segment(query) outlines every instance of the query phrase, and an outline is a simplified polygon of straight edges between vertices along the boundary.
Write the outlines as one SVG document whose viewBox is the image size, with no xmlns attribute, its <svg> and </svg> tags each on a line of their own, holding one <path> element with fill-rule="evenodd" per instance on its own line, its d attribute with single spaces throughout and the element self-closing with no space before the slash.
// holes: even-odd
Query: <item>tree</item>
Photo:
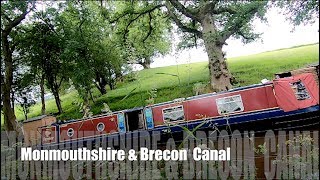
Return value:
<svg viewBox="0 0 320 180">
<path fill-rule="evenodd" d="M 45 99 L 44 97 L 45 93 L 45 74 L 42 69 L 40 63 L 42 57 L 38 53 L 42 50 L 38 47 L 34 48 L 37 43 L 33 41 L 38 40 L 33 33 L 36 32 L 32 30 L 31 25 L 25 25 L 20 28 L 24 29 L 24 33 L 20 35 L 19 41 L 21 41 L 17 47 L 19 54 L 18 54 L 20 61 L 18 62 L 21 68 L 19 75 L 16 79 L 15 85 L 17 86 L 13 91 L 21 95 L 25 89 L 32 89 L 31 91 L 35 94 L 35 86 L 39 86 L 40 90 L 41 106 L 41 113 L 43 116 L 46 112 Z M 21 100 L 20 103 L 21 105 Z"/>
<path fill-rule="evenodd" d="M 94 81 L 95 86 L 96 86 L 101 93 L 101 94 L 105 94 L 106 92 L 105 86 L 108 84 L 111 90 L 115 89 L 116 81 L 117 74 L 121 73 L 121 69 L 124 62 L 123 61 L 120 56 L 121 52 L 119 47 L 112 45 L 116 43 L 111 39 L 105 38 L 104 40 L 95 46 L 91 46 L 91 50 L 93 55 L 93 64 L 92 69 L 95 74 Z"/>
<path fill-rule="evenodd" d="M 14 38 L 17 34 L 17 28 L 25 18 L 32 8 L 29 3 L 30 2 L 24 1 L 2 1 L 1 4 L 1 47 L 1 51 L 3 56 L 5 73 L 1 79 L 3 86 L 2 88 L 3 92 L 3 105 L 4 121 L 5 127 L 7 131 L 15 131 L 21 134 L 21 130 L 18 125 L 14 111 L 14 106 L 12 106 L 11 95 L 12 91 L 13 77 L 14 68 L 13 67 L 13 55 L 15 48 L 19 42 Z"/>
<path fill-rule="evenodd" d="M 64 30 L 66 42 L 66 49 L 64 54 L 66 59 L 71 59 L 72 63 L 73 74 L 70 76 L 81 97 L 86 101 L 91 93 L 92 84 L 94 84 L 101 93 L 102 94 L 106 94 L 106 85 L 110 85 L 110 89 L 114 88 L 116 74 L 121 72 L 122 61 L 120 56 L 119 47 L 115 41 L 114 34 L 111 29 L 111 26 L 103 20 L 101 15 L 98 10 L 99 8 L 95 2 L 68 2 L 67 5 L 66 10 L 62 13 L 60 18 L 64 25 Z"/>
<path fill-rule="evenodd" d="M 128 15 L 133 16 L 132 20 L 135 20 L 147 15 L 159 8 L 166 12 L 167 17 L 171 19 L 179 28 L 181 32 L 193 35 L 185 37 L 194 37 L 196 43 L 198 39 L 202 39 L 209 59 L 209 69 L 212 89 L 215 91 L 227 90 L 231 88 L 231 79 L 232 77 L 227 66 L 222 48 L 226 43 L 226 40 L 232 36 L 239 38 L 243 38 L 244 42 L 248 42 L 252 41 L 258 37 L 258 34 L 253 33 L 253 29 L 250 23 L 252 19 L 256 17 L 263 18 L 266 10 L 267 1 L 250 1 L 246 2 L 240 1 L 189 1 L 181 2 L 177 0 L 166 0 L 165 2 L 159 1 L 150 2 L 148 5 L 140 9 L 134 9 L 134 7 L 121 13 L 115 14 L 113 19 L 116 21 L 122 18 L 126 18 Z"/>
<path fill-rule="evenodd" d="M 64 61 L 61 57 L 62 52 L 64 47 L 63 39 L 60 33 L 57 32 L 54 28 L 53 22 L 49 20 L 50 13 L 38 12 L 37 11 L 36 16 L 37 21 L 29 25 L 28 26 L 20 47 L 21 51 L 21 56 L 23 56 L 26 62 L 26 65 L 30 67 L 30 71 L 34 76 L 37 80 L 40 85 L 42 101 L 42 111 L 46 110 L 45 109 L 44 104 L 44 87 L 45 79 L 47 85 L 54 96 L 59 115 L 63 112 L 59 92 L 63 81 L 67 80 L 68 68 L 68 63 Z M 55 11 L 54 9 L 47 9 L 51 13 Z"/>
<path fill-rule="evenodd" d="M 140 18 L 136 19 L 136 16 L 130 15 L 126 18 L 118 19 L 116 23 L 114 28 L 117 34 L 120 34 L 119 38 L 119 42 L 125 50 L 124 55 L 127 60 L 128 64 L 140 64 L 146 69 L 150 68 L 150 66 L 153 57 L 159 55 L 163 55 L 169 52 L 171 43 L 170 38 L 171 23 L 164 16 L 164 15 L 159 8 L 151 12 L 149 12 Z M 148 5 L 148 1 L 141 2 L 129 2 L 122 1 L 118 2 L 115 2 L 115 9 L 109 9 L 110 12 L 115 14 L 134 9 L 138 11 Z M 109 21 L 114 24 L 115 20 L 114 20 Z"/>
</svg>

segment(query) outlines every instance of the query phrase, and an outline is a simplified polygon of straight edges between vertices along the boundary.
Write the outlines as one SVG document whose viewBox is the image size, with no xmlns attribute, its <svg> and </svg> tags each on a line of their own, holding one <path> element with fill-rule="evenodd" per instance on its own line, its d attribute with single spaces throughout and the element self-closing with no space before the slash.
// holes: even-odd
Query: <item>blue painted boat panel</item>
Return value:
<svg viewBox="0 0 320 180">
<path fill-rule="evenodd" d="M 126 128 L 125 117 L 123 113 L 119 113 L 118 115 L 117 113 L 118 123 L 118 129 L 119 133 L 125 133 L 126 132 Z"/>
<path fill-rule="evenodd" d="M 145 116 L 147 129 L 153 129 L 154 127 L 154 123 L 153 119 L 152 108 L 148 107 L 149 108 L 145 108 L 145 112 L 144 110 Z"/>
</svg>

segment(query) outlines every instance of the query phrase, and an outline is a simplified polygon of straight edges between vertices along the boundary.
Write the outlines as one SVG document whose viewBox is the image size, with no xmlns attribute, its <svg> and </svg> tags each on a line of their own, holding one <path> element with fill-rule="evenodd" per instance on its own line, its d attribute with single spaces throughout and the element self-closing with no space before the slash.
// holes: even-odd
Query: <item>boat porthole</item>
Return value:
<svg viewBox="0 0 320 180">
<path fill-rule="evenodd" d="M 99 124 L 98 122 L 96 129 L 97 127 L 97 131 L 102 132 L 105 128 L 105 127 L 104 123 L 100 122 Z"/>
<path fill-rule="evenodd" d="M 67 131 L 67 135 L 70 137 L 72 137 L 74 134 L 74 129 L 73 128 L 69 128 Z"/>
</svg>

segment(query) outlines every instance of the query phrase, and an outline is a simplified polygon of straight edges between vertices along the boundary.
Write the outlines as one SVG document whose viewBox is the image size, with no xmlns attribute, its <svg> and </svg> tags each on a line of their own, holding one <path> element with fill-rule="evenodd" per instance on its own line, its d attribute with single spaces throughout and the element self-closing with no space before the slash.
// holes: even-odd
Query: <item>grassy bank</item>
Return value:
<svg viewBox="0 0 320 180">
<path fill-rule="evenodd" d="M 156 87 L 158 96 L 154 99 L 156 103 L 170 100 L 181 97 L 193 96 L 193 85 L 198 82 L 208 83 L 209 79 L 207 62 L 196 63 L 156 68 L 143 70 L 137 73 L 131 77 L 131 81 L 122 82 L 117 85 L 117 89 L 110 91 L 105 95 L 101 96 L 96 89 L 93 94 L 96 100 L 91 104 L 93 114 L 99 114 L 105 101 L 113 111 L 136 107 L 145 105 L 145 100 L 149 98 L 148 91 Z M 274 73 L 300 68 L 312 63 L 319 61 L 319 44 L 314 44 L 266 52 L 253 55 L 231 58 L 227 60 L 230 70 L 238 82 L 236 86 L 242 86 L 259 83 L 262 78 L 272 79 Z M 62 119 L 67 119 L 80 118 L 81 114 L 77 105 L 80 101 L 75 90 L 62 96 L 61 97 L 64 113 L 57 118 Z M 32 117 L 40 115 L 41 109 L 41 104 L 37 104 L 30 109 L 28 117 Z M 51 99 L 46 102 L 47 112 L 52 113 L 57 112 L 54 99 Z M 24 118 L 22 111 L 16 107 L 16 115 L 19 120 Z"/>
</svg>

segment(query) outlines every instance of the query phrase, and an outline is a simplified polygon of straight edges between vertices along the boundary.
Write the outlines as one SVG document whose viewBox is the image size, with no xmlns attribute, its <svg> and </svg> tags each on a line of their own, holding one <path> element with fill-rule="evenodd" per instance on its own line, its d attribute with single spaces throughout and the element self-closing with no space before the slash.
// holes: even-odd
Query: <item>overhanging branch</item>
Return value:
<svg viewBox="0 0 320 180">
<path fill-rule="evenodd" d="M 243 38 L 246 40 L 250 41 L 256 39 L 252 36 L 249 36 L 240 31 L 236 32 Z"/>
<path fill-rule="evenodd" d="M 220 14 L 226 12 L 230 13 L 228 14 L 233 14 L 237 13 L 236 10 L 235 10 L 231 8 L 225 7 L 222 7 L 215 9 L 211 12 L 214 14 Z"/>
<path fill-rule="evenodd" d="M 140 16 L 138 18 L 145 14 L 146 14 L 155 10 L 164 6 L 163 4 L 158 4 L 160 5 L 156 5 L 152 7 L 141 11 L 138 11 L 134 12 L 136 11 L 125 12 L 121 14 L 108 22 L 113 23 L 114 23 L 118 21 L 122 18 L 126 16 L 131 14 L 132 15 L 136 15 Z"/>
<path fill-rule="evenodd" d="M 124 13 L 120 15 L 109 21 L 110 23 L 114 23 L 118 21 L 122 18 L 128 15 L 130 13 Z"/>
<path fill-rule="evenodd" d="M 177 0 L 169 0 L 170 3 L 180 12 L 187 17 L 193 20 L 195 20 L 199 22 L 200 22 L 200 19 L 195 13 L 191 12 L 193 11 L 187 8 L 183 5 Z"/>
<path fill-rule="evenodd" d="M 174 14 L 173 10 L 167 2 L 166 4 L 166 8 L 167 6 L 168 13 L 171 18 L 180 29 L 184 32 L 186 32 L 194 34 L 200 38 L 202 38 L 202 33 L 196 29 L 185 26 L 178 17 Z"/>
<path fill-rule="evenodd" d="M 151 12 L 152 12 L 157 9 L 163 6 L 162 4 L 158 5 L 157 5 L 144 11 L 138 12 L 132 12 L 132 14 L 136 14 L 137 16 L 131 19 L 127 25 L 124 31 L 123 38 L 125 42 L 127 34 L 130 31 L 128 30 L 131 24 L 138 19 L 146 14 L 149 14 L 150 22 L 149 22 L 151 25 Z M 119 20 L 120 18 L 125 16 L 129 14 L 125 14 L 121 15 L 119 18 L 115 18 Z M 147 33 L 150 34 L 145 38 L 149 38 L 148 37 L 151 33 L 152 32 Z M 148 29 L 150 30 L 151 29 L 152 31 L 152 28 Z"/>
</svg>

